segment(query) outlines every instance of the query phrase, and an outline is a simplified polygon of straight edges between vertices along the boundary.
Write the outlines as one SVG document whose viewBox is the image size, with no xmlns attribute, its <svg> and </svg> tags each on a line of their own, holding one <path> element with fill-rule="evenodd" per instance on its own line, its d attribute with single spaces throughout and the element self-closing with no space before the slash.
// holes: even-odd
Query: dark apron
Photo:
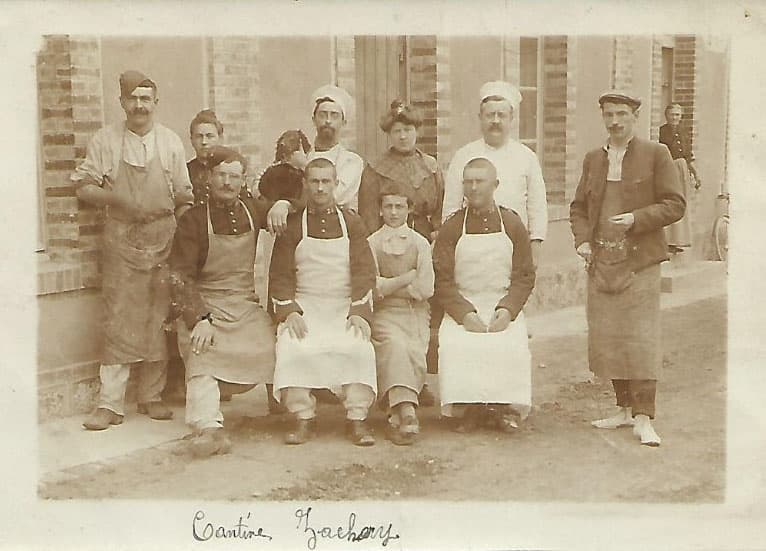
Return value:
<svg viewBox="0 0 766 551">
<path fill-rule="evenodd" d="M 121 160 L 115 180 L 111 184 L 113 191 L 145 209 L 166 209 L 168 213 L 146 223 L 137 223 L 126 220 L 117 209 L 108 208 L 104 230 L 102 293 L 104 298 L 106 315 L 104 330 L 105 335 L 103 361 L 105 365 L 132 363 L 140 361 L 156 361 L 168 359 L 164 324 L 169 312 L 170 298 L 168 259 L 176 226 L 173 201 L 158 154 L 143 167 L 136 167 Z"/>
</svg>

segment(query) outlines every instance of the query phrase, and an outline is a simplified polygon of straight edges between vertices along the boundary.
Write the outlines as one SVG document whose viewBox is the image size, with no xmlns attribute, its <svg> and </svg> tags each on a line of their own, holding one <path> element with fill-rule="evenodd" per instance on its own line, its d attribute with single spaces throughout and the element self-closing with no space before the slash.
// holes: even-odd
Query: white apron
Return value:
<svg viewBox="0 0 766 551">
<path fill-rule="evenodd" d="M 528 415 L 531 404 L 531 357 L 524 314 L 520 312 L 518 316 L 502 333 L 469 333 L 449 315 L 445 315 L 439 334 L 439 385 L 443 415 L 452 416 L 452 403 L 479 403 L 512 404 L 523 418 Z M 488 234 L 466 234 L 464 217 L 463 231 L 455 249 L 455 279 L 459 292 L 475 306 L 483 323 L 489 324 L 498 301 L 508 293 L 512 267 L 513 244 L 506 232 L 501 215 L 501 232 Z"/>
<path fill-rule="evenodd" d="M 296 280 L 296 301 L 302 310 L 308 333 L 303 339 L 294 339 L 283 324 L 279 325 L 276 349 L 276 367 L 274 377 L 274 397 L 279 400 L 282 389 L 287 387 L 324 388 L 339 392 L 342 385 L 352 383 L 363 383 L 377 393 L 375 354 L 372 343 L 354 334 L 353 328 L 346 329 L 348 312 L 351 302 L 351 285 L 348 232 L 343 214 L 338 212 L 343 236 L 332 239 L 320 239 L 307 236 L 307 209 L 302 214 L 302 239 L 295 250 Z"/>
</svg>

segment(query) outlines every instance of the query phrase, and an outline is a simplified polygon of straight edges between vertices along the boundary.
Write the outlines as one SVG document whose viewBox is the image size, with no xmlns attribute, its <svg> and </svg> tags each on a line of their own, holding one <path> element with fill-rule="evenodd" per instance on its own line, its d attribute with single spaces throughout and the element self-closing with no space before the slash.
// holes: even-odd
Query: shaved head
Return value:
<svg viewBox="0 0 766 551">
<path fill-rule="evenodd" d="M 463 170 L 463 187 L 464 195 L 469 206 L 475 208 L 488 208 L 494 204 L 494 192 L 498 184 L 498 181 L 496 168 L 492 162 L 485 158 L 474 158 L 467 163 Z"/>
<path fill-rule="evenodd" d="M 483 157 L 478 157 L 470 160 L 465 166 L 463 170 L 464 177 L 467 169 L 487 169 L 486 176 L 489 180 L 497 180 L 497 173 L 495 165 L 488 159 Z"/>
</svg>

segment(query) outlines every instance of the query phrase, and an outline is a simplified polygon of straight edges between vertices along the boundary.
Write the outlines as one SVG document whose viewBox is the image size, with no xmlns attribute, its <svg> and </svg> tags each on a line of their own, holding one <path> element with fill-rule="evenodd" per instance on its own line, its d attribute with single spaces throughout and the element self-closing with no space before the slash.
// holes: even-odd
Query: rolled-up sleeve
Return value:
<svg viewBox="0 0 766 551">
<path fill-rule="evenodd" d="M 98 185 L 99 187 L 103 186 L 104 180 L 103 176 L 111 170 L 111 156 L 104 131 L 98 131 L 90 140 L 87 146 L 85 159 L 80 164 L 70 178 L 75 187 L 80 187 L 90 184 Z"/>
<path fill-rule="evenodd" d="M 181 140 L 174 133 L 173 150 L 170 157 L 170 173 L 174 195 L 174 202 L 176 207 L 184 205 L 194 205 L 194 200 L 193 189 L 189 175 L 187 165 L 185 159 L 185 152 Z"/>
</svg>

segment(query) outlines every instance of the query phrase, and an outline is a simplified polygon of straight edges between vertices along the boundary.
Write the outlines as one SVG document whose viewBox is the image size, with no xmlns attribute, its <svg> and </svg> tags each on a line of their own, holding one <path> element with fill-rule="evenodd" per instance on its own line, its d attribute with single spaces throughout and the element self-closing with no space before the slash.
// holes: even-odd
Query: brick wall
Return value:
<svg viewBox="0 0 766 551">
<path fill-rule="evenodd" d="M 614 53 L 612 69 L 612 87 L 619 90 L 631 90 L 633 85 L 633 65 L 632 60 L 633 52 L 631 36 L 619 36 L 614 38 Z"/>
<path fill-rule="evenodd" d="M 426 153 L 434 156 L 438 155 L 437 142 L 437 49 L 435 36 L 414 36 L 409 38 L 409 47 L 408 54 L 409 58 L 410 102 L 421 110 L 424 118 L 418 140 L 418 147 Z"/>
<path fill-rule="evenodd" d="M 50 261 L 41 272 L 38 283 L 40 293 L 55 292 L 99 285 L 99 238 L 103 222 L 102 210 L 80 203 L 69 178 L 76 165 L 84 158 L 86 145 L 93 133 L 103 125 L 102 89 L 100 67 L 100 48 L 98 40 L 93 38 L 59 35 L 46 37 L 37 60 L 39 113 L 40 118 L 41 170 L 44 204 L 44 221 L 46 233 L 45 251 Z"/>
<path fill-rule="evenodd" d="M 259 126 L 259 81 L 257 68 L 258 48 L 257 39 L 244 37 L 207 38 L 208 80 L 209 103 L 224 126 L 225 143 L 247 158 L 250 167 L 248 171 L 251 175 L 258 174 L 271 160 L 271 152 L 261 152 L 257 144 L 257 133 Z"/>
<path fill-rule="evenodd" d="M 566 36 L 551 36 L 543 38 L 543 80 L 542 84 L 543 108 L 542 163 L 543 174 L 546 182 L 548 203 L 552 205 L 562 205 L 565 199 L 566 191 L 567 121 L 569 115 L 567 106 L 568 90 L 567 68 L 568 60 L 568 45 Z"/>
<path fill-rule="evenodd" d="M 577 156 L 577 139 L 575 109 L 576 111 L 576 81 L 575 76 L 578 70 L 577 61 L 577 38 L 573 36 L 567 36 L 566 91 L 566 112 L 565 135 L 565 189 L 564 200 L 561 206 L 564 210 L 558 215 L 551 218 L 569 218 L 568 206 L 574 197 L 581 170 L 580 160 Z"/>
<path fill-rule="evenodd" d="M 659 138 L 659 126 L 664 123 L 664 105 L 662 105 L 662 86 L 663 82 L 662 65 L 662 42 L 654 38 L 652 42 L 651 77 L 651 118 L 650 139 L 656 142 Z"/>
<path fill-rule="evenodd" d="M 698 129 L 695 96 L 695 91 L 698 86 L 696 64 L 696 44 L 697 40 L 695 36 L 677 36 L 673 59 L 673 101 L 683 106 L 684 114 L 683 120 L 691 130 L 692 147 L 694 147 Z"/>
<path fill-rule="evenodd" d="M 502 79 L 516 86 L 520 86 L 520 40 L 518 36 L 513 37 L 507 36 L 502 38 Z M 518 115 L 513 118 L 511 132 L 513 137 L 518 140 L 519 132 L 519 117 Z"/>
<path fill-rule="evenodd" d="M 450 90 L 450 49 L 448 39 L 442 36 L 436 36 L 436 119 L 438 140 L 436 146 L 436 153 L 440 166 L 446 171 L 448 163 L 455 151 L 451 138 L 450 118 L 452 110 L 452 102 Z"/>
</svg>

